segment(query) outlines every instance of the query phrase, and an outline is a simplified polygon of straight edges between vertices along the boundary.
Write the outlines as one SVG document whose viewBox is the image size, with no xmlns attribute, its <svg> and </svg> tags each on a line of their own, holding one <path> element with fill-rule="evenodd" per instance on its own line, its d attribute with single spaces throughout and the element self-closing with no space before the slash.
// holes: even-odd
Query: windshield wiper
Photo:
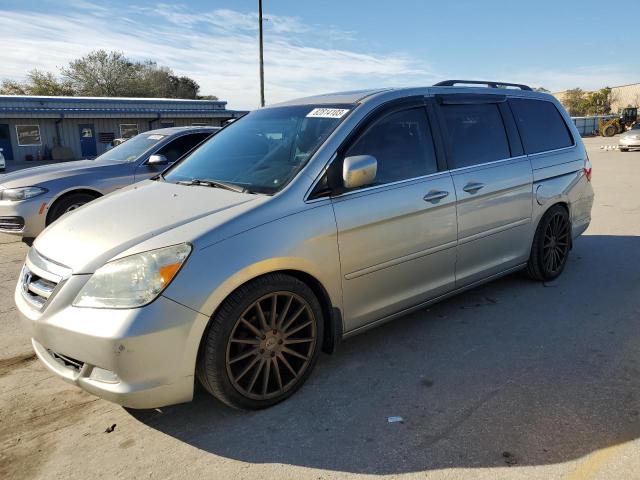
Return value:
<svg viewBox="0 0 640 480">
<path fill-rule="evenodd" d="M 181 181 L 177 181 L 176 184 L 192 186 L 193 185 L 211 187 L 216 188 L 220 188 L 232 191 L 239 193 L 247 193 L 247 188 L 232 183 L 228 183 L 223 181 L 202 179 L 190 179 L 192 180 Z"/>
</svg>

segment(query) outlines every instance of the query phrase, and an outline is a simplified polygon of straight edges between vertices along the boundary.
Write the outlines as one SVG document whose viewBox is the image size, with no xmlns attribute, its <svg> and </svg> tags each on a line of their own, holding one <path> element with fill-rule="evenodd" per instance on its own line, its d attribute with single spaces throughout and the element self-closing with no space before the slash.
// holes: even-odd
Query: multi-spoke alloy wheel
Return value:
<svg viewBox="0 0 640 480">
<path fill-rule="evenodd" d="M 571 245 L 571 227 L 567 210 L 559 204 L 550 208 L 541 220 L 536 231 L 527 268 L 529 275 L 534 279 L 546 281 L 551 280 L 559 276 L 566 265 Z"/>
<path fill-rule="evenodd" d="M 239 318 L 233 330 L 227 346 L 226 355 L 226 365 L 228 374 L 234 387 L 241 393 L 249 398 L 262 400 L 278 396 L 295 384 L 308 367 L 317 343 L 316 319 L 308 303 L 302 298 L 292 293 L 280 291 L 265 295 L 250 306 Z"/>
<path fill-rule="evenodd" d="M 230 406 L 247 409 L 256 409 L 268 407 L 285 399 L 304 383 L 316 363 L 323 336 L 323 316 L 320 304 L 310 287 L 298 279 L 284 274 L 269 274 L 254 280 L 240 287 L 225 300 L 212 319 L 203 339 L 196 372 L 204 388 Z"/>
<path fill-rule="evenodd" d="M 543 254 L 545 269 L 551 276 L 560 271 L 564 265 L 569 249 L 569 244 L 570 236 L 568 223 L 565 221 L 565 217 L 559 212 L 555 212 L 551 218 L 545 231 L 544 237 Z"/>
</svg>

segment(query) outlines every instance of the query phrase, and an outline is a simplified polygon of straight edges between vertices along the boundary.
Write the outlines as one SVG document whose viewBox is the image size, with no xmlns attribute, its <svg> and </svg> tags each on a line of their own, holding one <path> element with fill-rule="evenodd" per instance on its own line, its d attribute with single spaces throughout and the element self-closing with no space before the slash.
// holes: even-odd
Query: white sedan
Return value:
<svg viewBox="0 0 640 480">
<path fill-rule="evenodd" d="M 619 148 L 621 152 L 625 152 L 632 148 L 640 148 L 640 123 L 636 123 L 631 129 L 621 134 L 619 138 Z"/>
</svg>

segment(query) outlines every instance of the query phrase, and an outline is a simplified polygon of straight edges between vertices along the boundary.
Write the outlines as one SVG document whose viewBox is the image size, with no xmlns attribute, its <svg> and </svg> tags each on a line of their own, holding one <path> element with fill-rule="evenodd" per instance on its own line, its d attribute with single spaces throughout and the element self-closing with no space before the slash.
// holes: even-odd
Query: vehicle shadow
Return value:
<svg viewBox="0 0 640 480">
<path fill-rule="evenodd" d="M 606 447 L 640 437 L 640 236 L 585 236 L 577 241 L 565 273 L 558 281 L 545 285 L 531 281 L 518 274 L 499 280 L 346 341 L 333 356 L 323 355 L 308 384 L 286 402 L 261 412 L 242 412 L 229 409 L 199 390 L 192 403 L 155 410 L 129 411 L 135 418 L 153 428 L 214 455 L 255 463 L 278 463 L 355 473 L 391 474 L 439 469 L 549 464 L 568 461 Z M 388 423 L 388 416 L 402 416 L 404 423 Z"/>
</svg>

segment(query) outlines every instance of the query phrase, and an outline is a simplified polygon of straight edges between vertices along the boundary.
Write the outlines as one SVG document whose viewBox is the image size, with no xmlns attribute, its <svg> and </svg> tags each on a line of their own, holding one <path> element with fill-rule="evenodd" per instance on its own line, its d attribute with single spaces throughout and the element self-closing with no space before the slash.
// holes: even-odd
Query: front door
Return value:
<svg viewBox="0 0 640 480">
<path fill-rule="evenodd" d="M 344 313 L 348 332 L 437 296 L 453 288 L 456 251 L 456 214 L 454 186 L 449 172 L 438 169 L 432 136 L 424 105 L 413 107 L 406 107 L 381 114 L 337 160 L 354 155 L 372 155 L 377 159 L 378 169 L 374 185 L 332 197 L 337 225 L 342 276 Z"/>
<path fill-rule="evenodd" d="M 97 156 L 97 149 L 95 135 L 94 124 L 81 124 L 77 127 L 79 127 L 81 154 L 82 158 L 92 158 Z"/>
<path fill-rule="evenodd" d="M 7 160 L 13 160 L 13 154 L 9 126 L 8 124 L 0 124 L 0 149 L 2 149 L 2 153 L 6 161 Z"/>
<path fill-rule="evenodd" d="M 480 103 L 470 103 L 469 98 L 462 98 L 459 104 L 449 98 L 440 105 L 446 128 L 446 136 L 448 140 L 448 160 L 455 187 L 457 199 L 458 233 L 458 254 L 456 266 L 456 287 L 462 287 L 526 262 L 530 246 L 529 240 L 532 216 L 532 172 L 529 159 L 523 155 L 521 143 L 515 131 L 515 124 L 505 103 L 494 103 L 490 100 L 484 100 Z"/>
</svg>

